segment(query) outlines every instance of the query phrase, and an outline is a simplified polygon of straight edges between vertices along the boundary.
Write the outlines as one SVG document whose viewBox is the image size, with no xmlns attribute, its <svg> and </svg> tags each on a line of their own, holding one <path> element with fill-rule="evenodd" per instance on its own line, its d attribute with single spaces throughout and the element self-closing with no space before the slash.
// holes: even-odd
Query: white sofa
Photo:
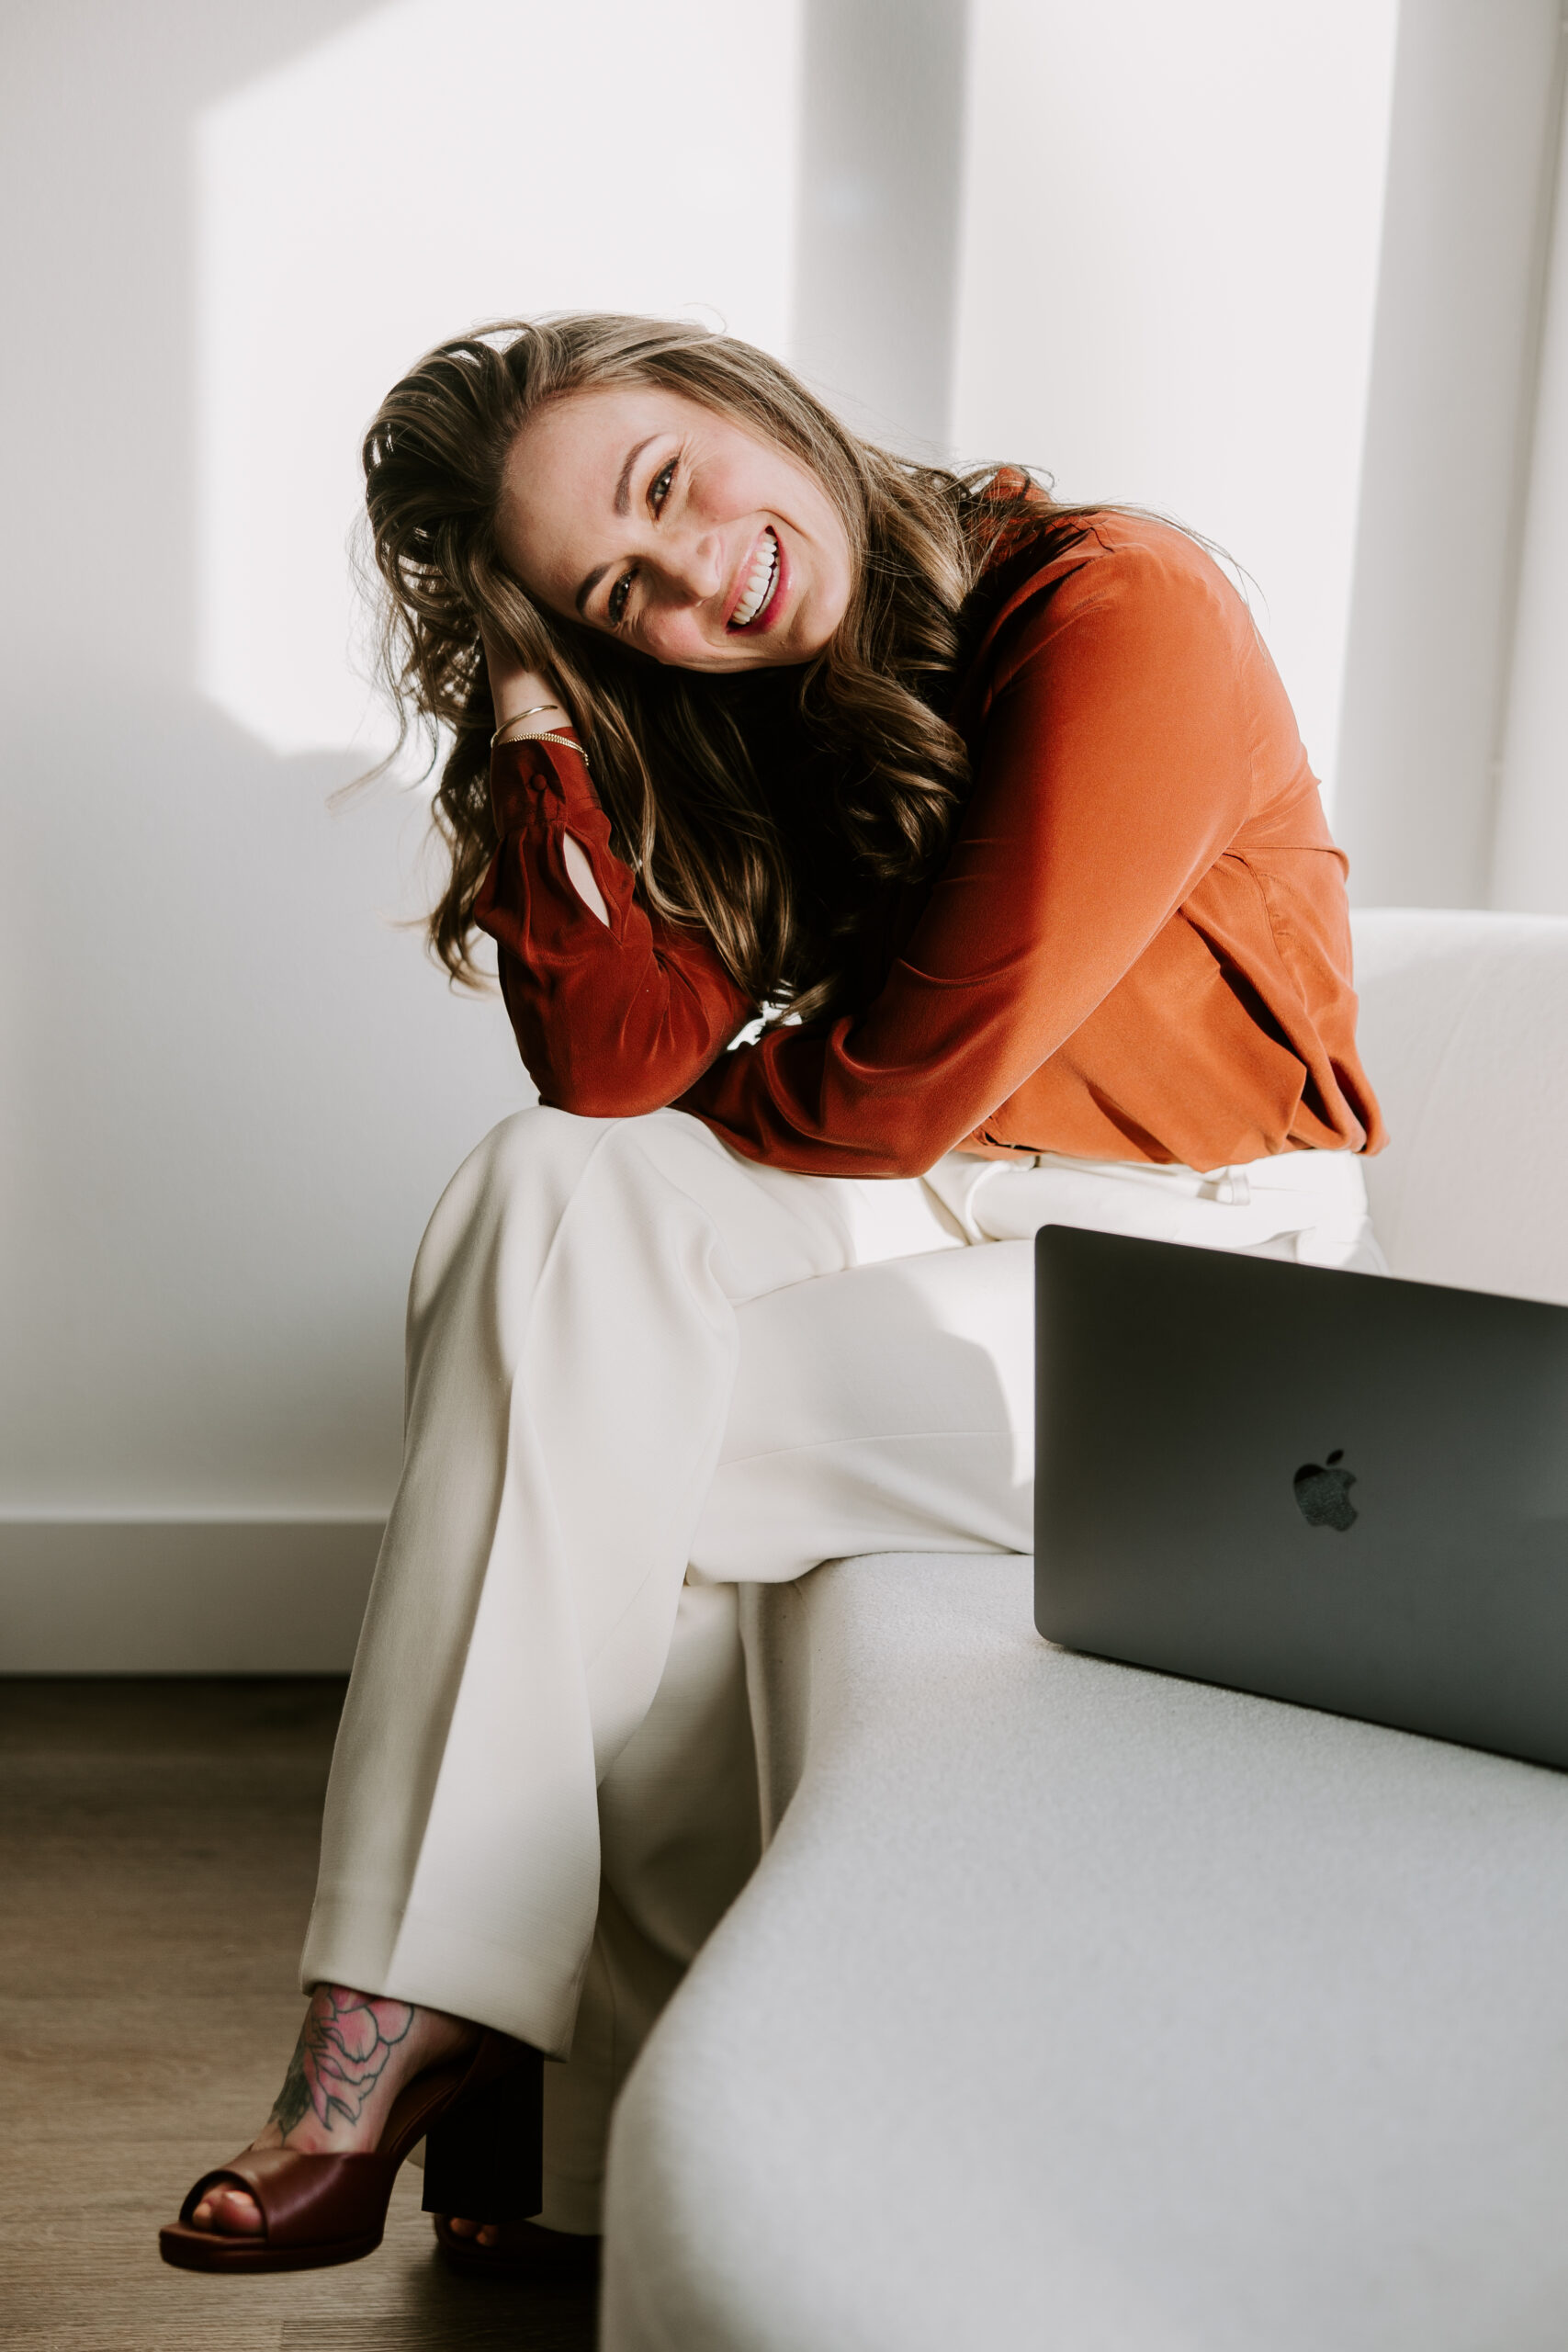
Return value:
<svg viewBox="0 0 1568 2352">
<path fill-rule="evenodd" d="M 1032 1632 L 1028 1561 L 928 1556 L 843 1561 L 747 1602 L 772 1841 L 761 1868 L 664 2017 L 622 2097 L 610 2154 L 604 2352 L 1558 2352 L 1568 2340 L 1568 1776 L 1395 1732 L 1056 1652 Z M 1371 1172 L 1375 1216 L 1395 1273 L 1568 1300 L 1568 922 L 1395 910 L 1357 920 L 1364 1043 L 1395 1139 Z"/>
</svg>

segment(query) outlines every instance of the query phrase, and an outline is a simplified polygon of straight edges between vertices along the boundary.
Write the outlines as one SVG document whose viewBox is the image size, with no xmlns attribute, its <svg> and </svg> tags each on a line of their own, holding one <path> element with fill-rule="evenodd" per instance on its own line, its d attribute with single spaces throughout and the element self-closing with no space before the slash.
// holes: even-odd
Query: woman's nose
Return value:
<svg viewBox="0 0 1568 2352">
<path fill-rule="evenodd" d="M 660 548 L 656 566 L 671 599 L 684 604 L 700 603 L 716 595 L 724 584 L 722 548 L 716 533 L 693 532 L 678 537 L 666 537 Z"/>
</svg>

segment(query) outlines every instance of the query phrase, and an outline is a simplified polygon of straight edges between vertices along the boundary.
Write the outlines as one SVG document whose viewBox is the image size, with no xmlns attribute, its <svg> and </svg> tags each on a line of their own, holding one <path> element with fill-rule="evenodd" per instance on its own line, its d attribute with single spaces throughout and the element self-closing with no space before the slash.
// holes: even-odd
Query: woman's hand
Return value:
<svg viewBox="0 0 1568 2352">
<path fill-rule="evenodd" d="M 561 703 L 559 687 L 545 674 L 528 669 L 511 650 L 496 639 L 487 628 L 481 630 L 497 731 L 536 705 L 550 706 L 539 711 L 530 732 L 571 726 L 570 714 Z"/>
</svg>

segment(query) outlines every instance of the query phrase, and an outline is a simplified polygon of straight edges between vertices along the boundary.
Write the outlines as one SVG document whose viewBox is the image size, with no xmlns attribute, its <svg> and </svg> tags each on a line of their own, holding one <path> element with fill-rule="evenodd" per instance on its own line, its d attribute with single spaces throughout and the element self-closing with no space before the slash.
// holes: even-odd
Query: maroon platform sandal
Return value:
<svg viewBox="0 0 1568 2352">
<path fill-rule="evenodd" d="M 159 2232 L 162 2258 L 175 2267 L 228 2273 L 261 2273 L 338 2265 L 362 2258 L 380 2245 L 396 2171 L 422 2137 L 426 2141 L 423 2210 L 502 2225 L 538 2213 L 542 2201 L 542 2059 L 531 2047 L 487 2029 L 471 2052 L 427 2069 L 404 2086 L 393 2102 L 378 2147 L 367 2154 L 320 2154 L 282 2148 L 246 2152 L 199 2178 L 182 2205 L 180 2220 Z M 254 2197 L 264 2220 L 260 2236 L 228 2233 L 196 2227 L 190 2217 L 208 2192 L 223 2186 L 241 2188 Z"/>
</svg>

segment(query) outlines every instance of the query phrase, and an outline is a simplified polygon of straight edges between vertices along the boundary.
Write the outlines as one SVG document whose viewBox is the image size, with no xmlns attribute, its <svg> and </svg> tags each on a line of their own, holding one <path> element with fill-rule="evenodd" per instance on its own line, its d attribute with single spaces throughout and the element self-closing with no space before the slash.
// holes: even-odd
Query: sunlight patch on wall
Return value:
<svg viewBox="0 0 1568 2352">
<path fill-rule="evenodd" d="M 779 351 L 789 327 L 799 35 L 799 0 L 761 10 L 705 0 L 581 0 L 570 9 L 510 0 L 400 0 L 206 112 L 197 130 L 197 260 L 199 689 L 276 752 L 378 743 L 390 730 L 364 678 L 365 632 L 345 553 L 359 505 L 358 448 L 368 417 L 397 376 L 430 344 L 492 317 L 580 307 L 696 314 Z"/>
</svg>

